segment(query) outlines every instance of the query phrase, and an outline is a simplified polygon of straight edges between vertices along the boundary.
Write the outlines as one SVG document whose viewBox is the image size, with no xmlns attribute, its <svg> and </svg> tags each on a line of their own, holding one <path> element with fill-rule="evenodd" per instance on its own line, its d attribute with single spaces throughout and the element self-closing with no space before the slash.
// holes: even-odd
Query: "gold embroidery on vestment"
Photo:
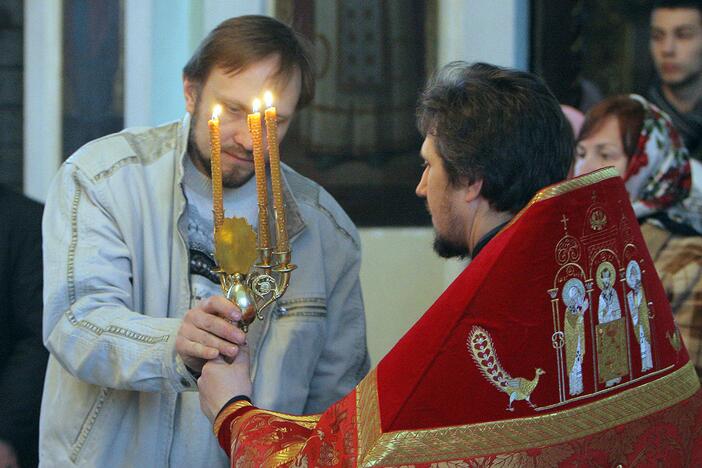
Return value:
<svg viewBox="0 0 702 468">
<path fill-rule="evenodd" d="M 626 349 L 627 349 L 626 339 L 625 335 L 626 329 L 624 318 L 620 318 L 609 322 L 596 325 L 597 343 L 598 369 L 599 382 L 604 383 L 627 375 L 629 371 Z"/>
<path fill-rule="evenodd" d="M 366 419 L 366 424 L 358 425 L 359 440 L 364 440 L 363 451 L 359 443 L 358 466 L 397 465 L 445 460 L 456 460 L 491 454 L 523 450 L 528 448 L 555 445 L 603 431 L 641 418 L 674 405 L 692 396 L 701 386 L 691 362 L 684 366 L 658 379 L 616 394 L 595 402 L 549 414 L 515 419 L 432 429 L 398 431 L 381 434 L 379 417 Z M 364 407 L 377 403 L 377 388 L 361 393 L 357 401 L 359 414 L 364 411 Z"/>
</svg>

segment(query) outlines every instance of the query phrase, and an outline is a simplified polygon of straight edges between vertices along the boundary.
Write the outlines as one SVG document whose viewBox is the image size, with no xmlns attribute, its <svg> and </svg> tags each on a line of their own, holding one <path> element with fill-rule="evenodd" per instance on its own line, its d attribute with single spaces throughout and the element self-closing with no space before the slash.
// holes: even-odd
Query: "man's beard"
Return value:
<svg viewBox="0 0 702 468">
<path fill-rule="evenodd" d="M 211 160 L 205 156 L 196 143 L 195 134 L 195 129 L 199 120 L 200 111 L 199 106 L 199 101 L 196 104 L 196 115 L 191 116 L 191 121 L 188 142 L 188 153 L 196 166 L 199 164 L 206 172 L 207 176 L 211 178 L 212 171 Z M 253 170 L 248 173 L 238 172 L 236 169 L 227 174 L 222 171 L 222 185 L 226 188 L 239 188 L 248 182 L 254 175 Z M 241 148 L 240 152 L 244 153 L 252 159 L 251 153 Z"/>
</svg>

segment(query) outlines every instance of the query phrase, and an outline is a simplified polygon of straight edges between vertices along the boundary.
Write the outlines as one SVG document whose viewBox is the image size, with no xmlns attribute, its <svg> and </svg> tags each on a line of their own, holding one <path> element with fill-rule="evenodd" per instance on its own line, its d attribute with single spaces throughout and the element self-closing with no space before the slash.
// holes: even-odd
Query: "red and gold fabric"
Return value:
<svg viewBox="0 0 702 468">
<path fill-rule="evenodd" d="M 232 466 L 435 466 L 436 462 L 461 466 L 590 465 L 685 466 L 702 464 L 702 405 L 700 385 L 674 323 L 666 297 L 648 253 L 622 181 L 614 169 L 608 168 L 543 189 L 489 244 L 354 391 L 321 415 L 298 417 L 258 409 L 246 402 L 235 403 L 221 412 L 214 426 L 223 448 L 232 456 Z"/>
</svg>

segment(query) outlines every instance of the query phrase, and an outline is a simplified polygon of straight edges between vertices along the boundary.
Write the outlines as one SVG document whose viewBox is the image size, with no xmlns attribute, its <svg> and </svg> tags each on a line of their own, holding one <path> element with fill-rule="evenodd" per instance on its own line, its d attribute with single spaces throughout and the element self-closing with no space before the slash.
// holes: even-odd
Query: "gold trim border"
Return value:
<svg viewBox="0 0 702 468">
<path fill-rule="evenodd" d="M 510 226 L 520 218 L 529 208 L 538 203 L 570 192 L 581 188 L 596 184 L 602 181 L 616 177 L 620 177 L 618 171 L 613 167 L 607 167 L 573 179 L 570 179 L 542 189 L 533 196 L 526 206 L 517 213 L 503 230 Z"/>
<path fill-rule="evenodd" d="M 255 407 L 244 415 L 237 418 L 236 424 L 240 426 L 246 420 L 255 415 L 265 415 L 275 417 L 284 420 L 294 422 L 306 428 L 311 429 L 316 426 L 322 414 L 306 415 L 300 416 L 265 410 Z M 230 405 L 219 414 L 213 425 L 213 433 L 218 437 L 219 432 L 224 421 L 227 417 L 241 408 L 253 405 L 246 400 L 240 400 Z"/>
<path fill-rule="evenodd" d="M 373 447 L 382 435 L 380 416 L 379 402 L 377 390 L 377 368 L 373 368 L 359 384 L 356 389 L 356 412 L 358 445 L 357 462 L 357 466 L 362 466 L 364 457 Z"/>
<path fill-rule="evenodd" d="M 254 406 L 247 400 L 238 400 L 228 406 L 219 413 L 214 422 L 213 426 L 213 430 L 215 437 L 218 437 L 219 432 L 224 421 L 228 416 L 240 409 L 249 406 Z"/>
<path fill-rule="evenodd" d="M 359 448 L 358 466 L 396 465 L 468 458 L 492 454 L 524 450 L 529 448 L 555 445 L 610 429 L 646 416 L 674 405 L 690 397 L 700 389 L 700 383 L 691 361 L 681 368 L 663 377 L 596 402 L 549 414 L 523 418 L 433 429 L 406 431 L 398 431 L 382 434 L 379 412 L 374 416 L 369 414 L 372 407 L 378 404 L 377 385 L 372 388 L 358 388 L 357 403 Z M 371 382 L 363 382 L 369 387 L 377 381 L 374 374 Z"/>
<path fill-rule="evenodd" d="M 565 193 L 597 183 L 610 178 L 620 177 L 618 171 L 613 167 L 609 166 L 604 168 L 576 178 L 570 179 L 554 185 L 545 188 L 539 191 L 532 199 L 527 206 L 531 205 L 535 203 L 561 195 Z"/>
</svg>

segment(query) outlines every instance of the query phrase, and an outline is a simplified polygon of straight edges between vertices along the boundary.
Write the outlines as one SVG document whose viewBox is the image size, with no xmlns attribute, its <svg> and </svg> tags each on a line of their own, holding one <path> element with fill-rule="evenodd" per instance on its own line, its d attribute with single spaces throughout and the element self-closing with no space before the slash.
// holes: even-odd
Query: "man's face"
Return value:
<svg viewBox="0 0 702 468">
<path fill-rule="evenodd" d="M 671 87 L 682 86 L 702 80 L 702 16 L 698 10 L 693 8 L 657 8 L 651 14 L 651 30 L 650 49 L 659 76 L 664 85 Z"/>
<path fill-rule="evenodd" d="M 467 223 L 460 214 L 462 210 L 463 193 L 460 188 L 456 188 L 451 185 L 442 159 L 438 151 L 434 136 L 428 135 L 425 139 L 420 153 L 423 160 L 424 170 L 416 191 L 417 196 L 426 199 L 427 208 L 431 216 L 435 232 L 434 249 L 443 258 L 464 257 L 469 254 L 466 235 Z"/>
<path fill-rule="evenodd" d="M 247 124 L 247 114 L 251 112 L 251 106 L 254 99 L 262 97 L 264 91 L 272 88 L 270 84 L 278 66 L 278 56 L 272 56 L 257 62 L 235 74 L 228 74 L 220 68 L 214 67 L 206 81 L 202 86 L 184 79 L 186 109 L 192 116 L 189 140 L 189 153 L 194 164 L 198 169 L 209 177 L 211 173 L 210 153 L 208 121 L 216 104 L 220 104 L 223 110 L 220 116 L 222 180 L 225 187 L 232 188 L 240 187 L 254 175 L 252 148 L 252 141 Z M 301 85 L 300 71 L 296 71 L 283 90 L 274 95 L 274 104 L 276 108 L 278 120 L 278 141 L 282 141 L 289 127 L 300 95 Z M 264 151 L 268 153 L 264 134 Z"/>
</svg>

